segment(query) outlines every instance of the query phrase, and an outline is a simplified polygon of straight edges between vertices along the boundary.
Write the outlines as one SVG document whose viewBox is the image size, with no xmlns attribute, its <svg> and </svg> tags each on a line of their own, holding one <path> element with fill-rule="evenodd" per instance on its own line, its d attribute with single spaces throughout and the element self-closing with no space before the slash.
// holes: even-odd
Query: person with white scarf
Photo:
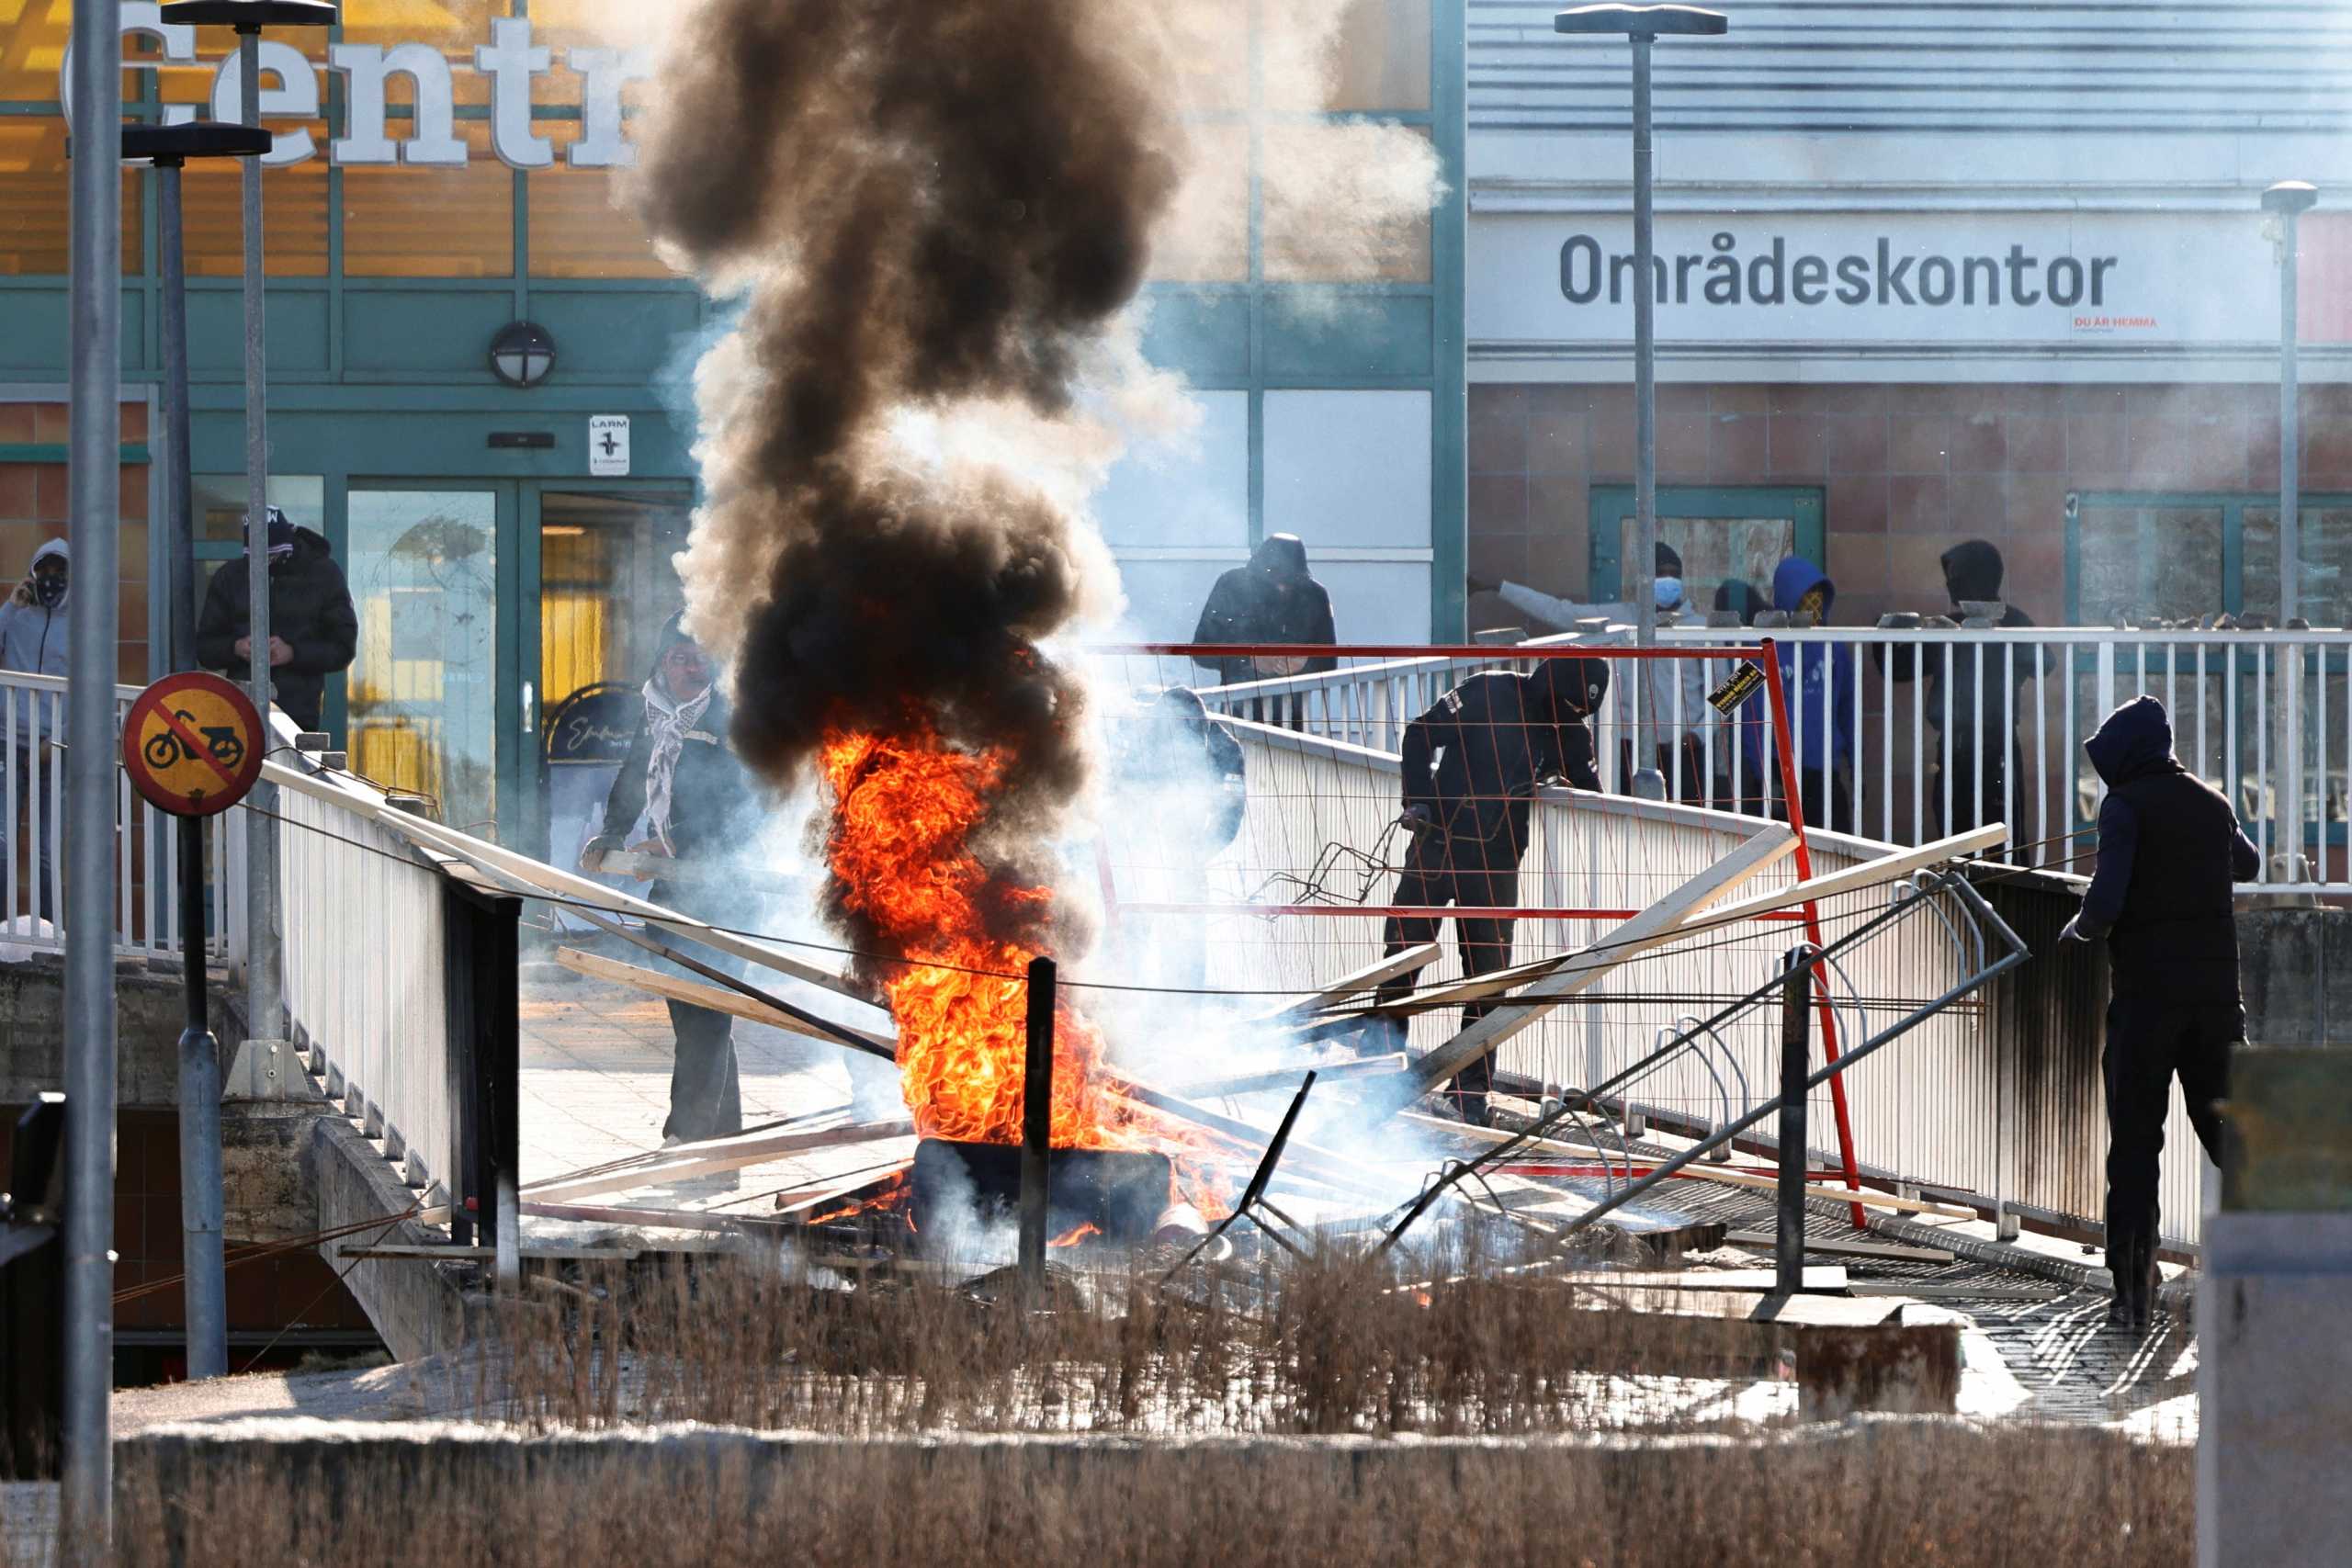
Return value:
<svg viewBox="0 0 2352 1568">
<path fill-rule="evenodd" d="M 653 672 L 644 687 L 644 719 L 606 800 L 604 832 L 584 848 L 581 865 L 590 872 L 604 870 L 605 855 L 627 849 L 672 867 L 650 875 L 653 902 L 721 924 L 741 924 L 728 905 L 729 878 L 720 863 L 735 836 L 731 829 L 753 806 L 751 780 L 727 743 L 729 712 L 710 658 L 684 634 L 677 616 L 663 626 Z M 741 1131 L 740 1081 L 729 1015 L 673 1000 L 667 1003 L 677 1044 L 664 1140 L 676 1143 L 726 1135 Z M 641 822 L 644 833 L 632 844 L 631 833 Z"/>
</svg>

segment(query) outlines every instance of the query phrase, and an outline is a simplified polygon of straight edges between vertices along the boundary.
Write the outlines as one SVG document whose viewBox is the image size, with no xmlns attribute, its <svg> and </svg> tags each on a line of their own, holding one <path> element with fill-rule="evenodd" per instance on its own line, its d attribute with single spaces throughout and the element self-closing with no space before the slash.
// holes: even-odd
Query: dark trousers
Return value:
<svg viewBox="0 0 2352 1568">
<path fill-rule="evenodd" d="M 1451 838 L 1434 829 L 1415 840 L 1391 902 L 1399 906 L 1515 907 L 1518 901 L 1518 869 L 1522 848 L 1508 824 L 1495 840 Z M 1464 976 L 1471 977 L 1508 966 L 1512 959 L 1513 920 L 1456 917 L 1453 922 Z M 1465 1066 L 1449 1086 L 1466 1115 L 1483 1121 L 1493 1076 L 1490 1056 Z M 1435 940 L 1443 917 L 1390 917 L 1384 929 L 1385 954 Z M 1495 999 L 1465 1003 L 1461 1015 L 1464 1028 L 1495 1009 Z M 1410 976 L 1383 984 L 1377 994 L 1385 999 L 1403 995 L 1415 982 Z"/>
<path fill-rule="evenodd" d="M 2168 997 L 2119 969 L 2108 1014 L 2108 1041 L 2102 1062 L 2110 1134 L 2107 1168 L 2108 1258 L 2121 1293 L 2129 1280 L 2143 1281 L 2152 1274 L 2159 1229 L 2159 1165 L 2172 1081 L 2177 1076 L 2193 1127 L 2210 1156 L 2220 1163 L 2222 1134 L 2216 1104 L 2227 1095 L 2230 1051 L 2245 1038 L 2244 1011 L 2239 1002 L 2208 1003 Z"/>
<path fill-rule="evenodd" d="M 673 1000 L 666 1003 L 676 1040 L 669 1111 L 663 1126 L 663 1136 L 690 1142 L 741 1133 L 742 1124 L 738 1063 L 732 1041 L 732 1017 L 729 1014 Z M 658 881 L 651 890 L 652 902 L 722 925 L 743 923 L 722 900 L 714 901 L 709 883 Z"/>
<path fill-rule="evenodd" d="M 690 1142 L 732 1134 L 743 1130 L 737 1062 L 731 1036 L 732 1018 L 725 1013 L 673 1000 L 667 1004 L 676 1043 L 668 1112 L 662 1135 Z"/>
</svg>

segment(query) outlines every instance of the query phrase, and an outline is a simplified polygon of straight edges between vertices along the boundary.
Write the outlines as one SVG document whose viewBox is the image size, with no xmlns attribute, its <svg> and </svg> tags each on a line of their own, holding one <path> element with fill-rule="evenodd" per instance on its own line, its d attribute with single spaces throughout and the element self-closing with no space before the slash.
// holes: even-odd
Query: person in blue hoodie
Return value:
<svg viewBox="0 0 2352 1568">
<path fill-rule="evenodd" d="M 1801 803 L 1807 827 L 1851 833 L 1855 826 L 1851 767 L 1856 738 L 1856 665 L 1850 646 L 1793 642 L 1781 647 L 1781 672 L 1789 691 L 1789 720 L 1796 755 Z M 1818 566 L 1793 555 L 1780 562 L 1772 584 L 1773 608 L 1791 614 L 1809 613 L 1815 625 L 1827 624 L 1835 603 L 1836 584 Z M 1769 694 L 1759 692 L 1745 706 L 1741 732 L 1747 795 L 1762 797 L 1767 782 L 1777 816 L 1787 817 L 1776 762 L 1768 773 L 1765 731 L 1770 723 Z"/>
<path fill-rule="evenodd" d="M 2085 747 L 2109 793 L 2098 816 L 2098 867 L 2080 910 L 2061 940 L 2109 942 L 2111 986 L 2103 1066 L 2110 1134 L 2107 1168 L 2107 1257 L 2116 1287 L 2109 1324 L 2144 1332 L 2154 1318 L 2159 1213 L 2159 1162 L 2172 1081 L 2177 1076 L 2191 1124 L 2211 1158 L 2222 1160 L 2222 1128 L 2216 1104 L 2226 1096 L 2231 1049 L 2245 1037 L 2233 904 L 2233 886 L 2257 874 L 2260 857 L 2222 795 L 2189 773 L 2175 755 L 2168 713 L 2159 700 L 2144 694 L 2115 710 Z"/>
<path fill-rule="evenodd" d="M 62 795 L 51 786 L 61 780 L 62 758 L 51 750 L 51 742 L 63 740 L 63 693 L 19 691 L 9 741 L 13 752 L 20 808 L 40 823 L 35 845 L 36 896 L 26 902 L 44 919 L 54 919 L 55 851 L 62 835 Z M 51 538 L 35 550 L 28 574 L 0 608 L 0 671 L 64 678 L 68 673 L 70 553 L 66 540 Z M 12 859 L 16 852 L 17 823 L 0 824 L 0 840 Z"/>
</svg>

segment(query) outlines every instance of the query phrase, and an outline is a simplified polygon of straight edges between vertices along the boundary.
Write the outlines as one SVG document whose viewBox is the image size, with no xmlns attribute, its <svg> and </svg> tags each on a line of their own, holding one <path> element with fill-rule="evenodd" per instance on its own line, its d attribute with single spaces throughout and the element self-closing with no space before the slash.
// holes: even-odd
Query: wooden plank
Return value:
<svg viewBox="0 0 2352 1568">
<path fill-rule="evenodd" d="M 1342 1061 L 1306 1062 L 1225 1078 L 1198 1080 L 1168 1087 L 1170 1093 L 1195 1100 L 1285 1089 L 1295 1092 L 1307 1071 L 1316 1073 L 1318 1086 L 1357 1078 L 1394 1076 L 1406 1070 L 1409 1060 L 1402 1052 Z"/>
<path fill-rule="evenodd" d="M 1795 849 L 1794 836 L 1776 824 L 1755 836 L 1635 917 L 1613 928 L 1605 939 L 1574 956 L 1555 971 L 1512 996 L 1511 1003 L 1481 1018 L 1423 1057 L 1406 1077 L 1411 1092 L 1399 1106 L 1437 1088 L 1623 964 L 1674 940 L 1684 924 Z"/>
<path fill-rule="evenodd" d="M 1433 942 L 1413 946 L 1384 957 L 1320 988 L 1315 995 L 1245 1021 L 1249 1024 L 1277 1024 L 1304 1021 L 1323 1009 L 1385 982 L 1411 974 L 1440 959 L 1442 945 Z"/>
<path fill-rule="evenodd" d="M 833 1037 L 794 1016 L 739 994 L 686 978 L 569 947 L 558 947 L 554 958 L 560 965 L 588 977 L 627 985 L 663 998 L 766 1025 L 813 1039 L 834 1043 Z M 847 1025 L 838 1026 L 884 1050 L 895 1053 L 895 1043 L 889 1038 Z"/>
<path fill-rule="evenodd" d="M 1956 1255 L 1948 1249 L 1816 1236 L 1807 1233 L 1806 1252 L 1869 1260 L 1935 1263 L 1954 1262 Z M 1770 1249 L 1776 1243 L 1772 1231 L 1743 1230 L 1729 1233 L 1724 1239 L 1731 1244 Z"/>
<path fill-rule="evenodd" d="M 883 1006 L 881 999 L 839 973 L 792 957 L 757 941 L 717 929 L 709 924 L 422 818 L 387 807 L 381 809 L 380 821 L 414 842 L 471 863 L 545 894 L 575 900 L 600 910 L 622 912 L 741 959 L 871 1005 Z"/>
<path fill-rule="evenodd" d="M 1685 925 L 1728 923 L 1855 892 L 1878 887 L 1934 866 L 1991 850 L 2006 840 L 2007 826 L 1995 822 L 1970 832 L 1955 835 L 1747 898 L 1707 911 L 1702 923 L 1695 916 Z"/>
<path fill-rule="evenodd" d="M 382 1244 L 358 1247 L 337 1247 L 336 1257 L 343 1260 L 458 1262 L 493 1262 L 497 1249 L 485 1247 L 424 1244 Z M 641 1247 L 570 1247 L 554 1244 L 536 1244 L 526 1241 L 518 1250 L 522 1261 L 630 1261 L 643 1255 Z"/>
</svg>

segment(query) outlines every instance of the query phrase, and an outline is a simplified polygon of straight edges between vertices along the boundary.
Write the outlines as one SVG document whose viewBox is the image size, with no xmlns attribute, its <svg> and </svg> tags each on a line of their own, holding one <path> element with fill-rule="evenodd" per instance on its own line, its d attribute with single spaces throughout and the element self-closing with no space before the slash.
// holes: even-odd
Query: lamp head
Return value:
<svg viewBox="0 0 2352 1568">
<path fill-rule="evenodd" d="M 1713 36 L 1727 33 L 1728 17 L 1723 13 L 1683 5 L 1595 4 L 1556 13 L 1555 19 L 1555 32 L 1565 34 L 1625 35 L 1642 39 L 1668 36 Z"/>
<path fill-rule="evenodd" d="M 2309 210 L 2316 204 L 2318 194 L 2316 187 L 2308 182 L 2290 180 L 2275 184 L 2264 192 L 2261 198 L 2263 211 L 2278 215 L 2295 215 Z"/>
<path fill-rule="evenodd" d="M 282 27 L 334 27 L 339 19 L 339 7 L 330 0 L 168 0 L 162 7 L 162 20 L 168 25 L 209 25 L 232 27 L 242 33 Z"/>
</svg>

